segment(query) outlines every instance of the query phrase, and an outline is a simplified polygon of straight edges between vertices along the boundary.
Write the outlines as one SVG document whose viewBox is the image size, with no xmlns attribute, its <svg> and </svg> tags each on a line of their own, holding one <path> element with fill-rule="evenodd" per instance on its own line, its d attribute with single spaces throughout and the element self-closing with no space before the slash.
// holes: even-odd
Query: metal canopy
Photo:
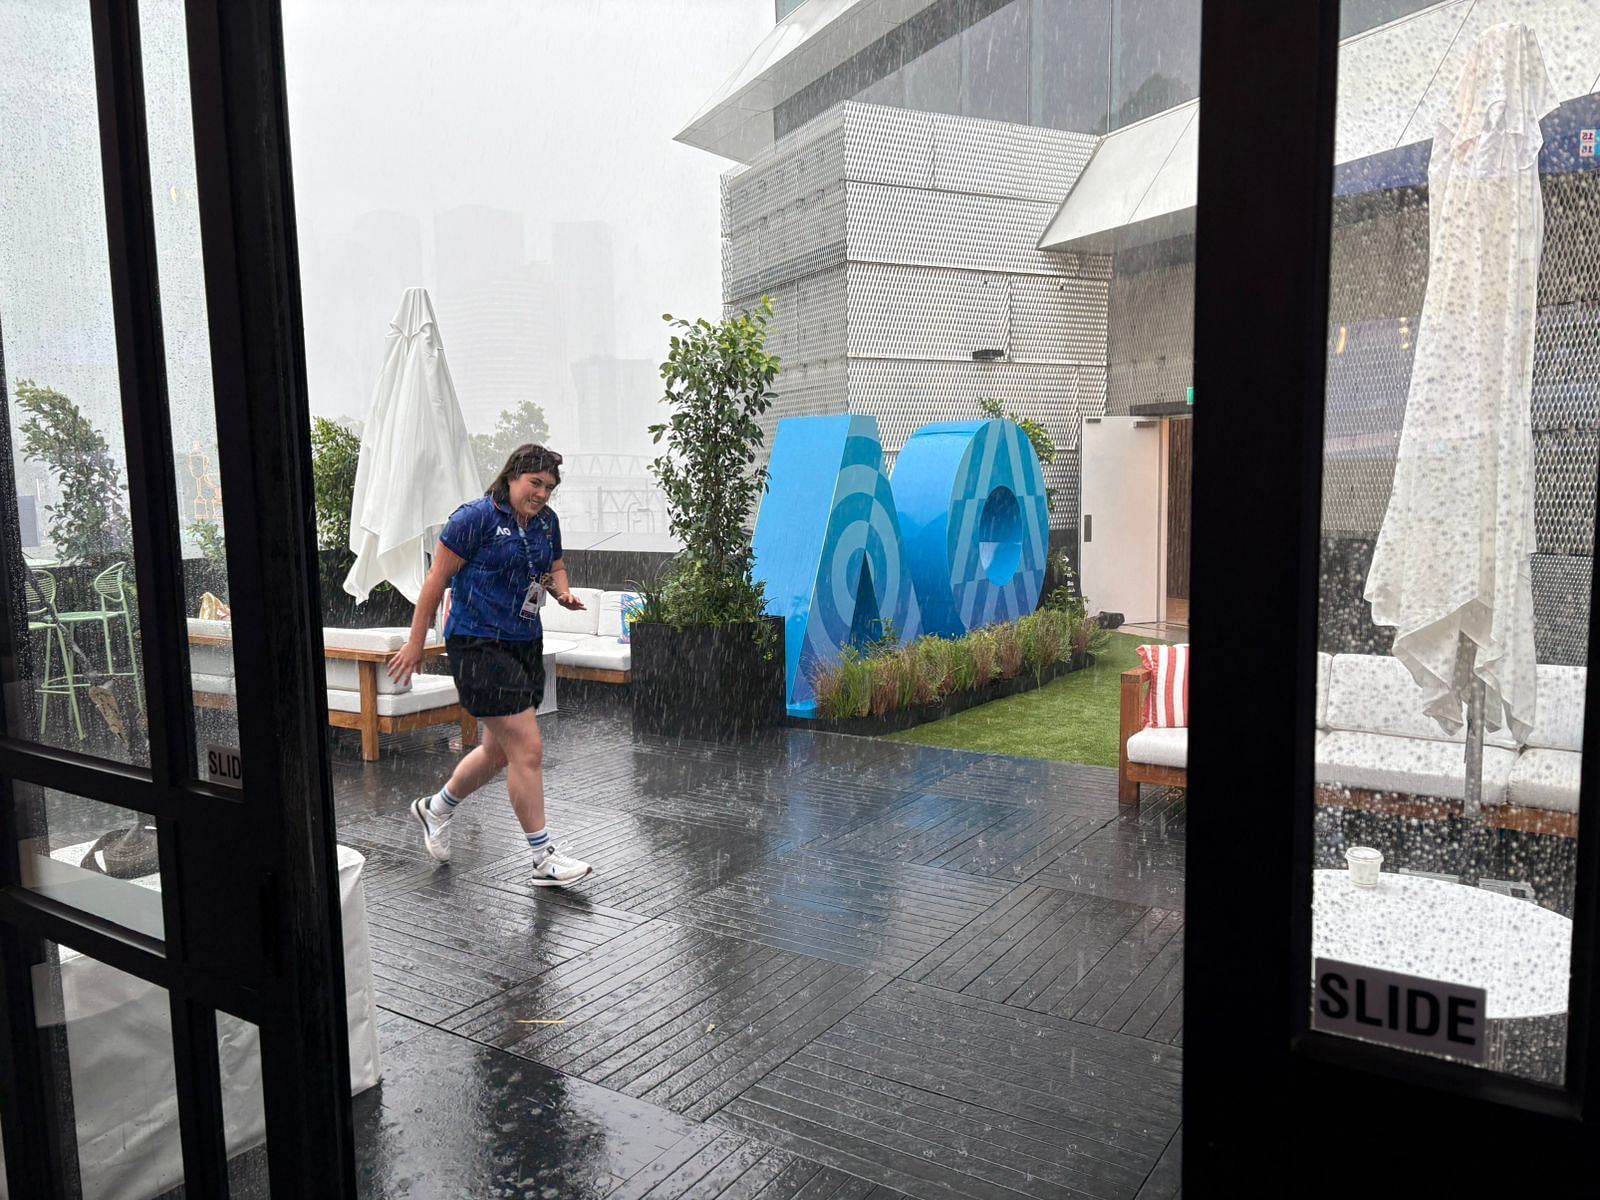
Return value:
<svg viewBox="0 0 1600 1200">
<path fill-rule="evenodd" d="M 1565 101 L 1600 91 L 1600 28 L 1587 4 L 1500 0 L 1494 4 L 1466 0 L 1450 0 L 1346 40 L 1340 47 L 1335 163 L 1342 166 L 1428 140 L 1468 50 L 1481 29 L 1502 21 L 1522 20 L 1536 28 L 1558 99 Z M 1040 250 L 1114 251 L 1193 231 L 1200 101 L 1192 101 L 1106 135 L 1039 241 Z M 1273 173 L 1270 161 L 1262 163 L 1257 185 L 1244 181 L 1240 186 L 1265 186 Z"/>
<path fill-rule="evenodd" d="M 774 27 L 730 80 L 707 102 L 674 139 L 737 161 L 749 164 L 771 149 L 775 140 L 773 114 L 780 104 L 933 4 L 934 0 L 808 0 Z"/>
</svg>

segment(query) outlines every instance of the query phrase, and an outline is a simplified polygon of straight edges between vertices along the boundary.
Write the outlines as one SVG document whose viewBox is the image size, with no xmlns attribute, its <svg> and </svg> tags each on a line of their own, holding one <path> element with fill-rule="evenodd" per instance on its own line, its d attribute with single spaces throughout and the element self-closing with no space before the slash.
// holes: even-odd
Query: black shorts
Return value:
<svg viewBox="0 0 1600 1200">
<path fill-rule="evenodd" d="M 542 637 L 526 641 L 510 641 L 478 637 L 450 636 L 446 641 L 450 670 L 456 684 L 460 702 L 471 715 L 480 718 L 511 716 L 536 707 L 542 702 L 545 685 Z"/>
</svg>

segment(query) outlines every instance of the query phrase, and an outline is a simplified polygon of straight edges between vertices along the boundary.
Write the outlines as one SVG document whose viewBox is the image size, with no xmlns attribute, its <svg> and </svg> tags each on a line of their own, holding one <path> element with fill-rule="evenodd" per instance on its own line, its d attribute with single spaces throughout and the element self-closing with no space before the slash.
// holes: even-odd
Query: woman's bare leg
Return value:
<svg viewBox="0 0 1600 1200">
<path fill-rule="evenodd" d="M 513 808 L 525 833 L 532 835 L 545 830 L 544 784 L 542 770 L 543 742 L 534 710 L 530 708 L 514 716 L 486 718 L 484 722 L 488 731 L 487 743 L 491 738 L 500 746 L 502 759 L 508 766 L 508 788 Z M 472 755 L 468 755 L 457 768 L 458 773 L 467 766 Z M 452 783 L 451 795 L 458 795 Z"/>
<path fill-rule="evenodd" d="M 507 755 L 491 723 L 486 722 L 482 741 L 461 759 L 445 786 L 449 793 L 458 803 L 492 779 L 507 766 Z"/>
</svg>

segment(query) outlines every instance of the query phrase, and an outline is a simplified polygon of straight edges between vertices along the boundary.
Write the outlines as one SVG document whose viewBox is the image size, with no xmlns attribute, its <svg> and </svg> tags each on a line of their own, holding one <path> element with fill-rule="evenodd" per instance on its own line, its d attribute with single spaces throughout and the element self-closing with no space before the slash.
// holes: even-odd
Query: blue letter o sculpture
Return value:
<svg viewBox="0 0 1600 1200">
<path fill-rule="evenodd" d="M 1017 619 L 1035 610 L 1044 580 L 1048 554 L 1048 503 L 1042 470 L 1032 446 L 1016 424 L 1006 419 L 931 424 L 909 437 L 896 460 L 891 483 L 905 549 L 920 606 L 923 632 L 955 637 L 992 623 Z"/>
</svg>

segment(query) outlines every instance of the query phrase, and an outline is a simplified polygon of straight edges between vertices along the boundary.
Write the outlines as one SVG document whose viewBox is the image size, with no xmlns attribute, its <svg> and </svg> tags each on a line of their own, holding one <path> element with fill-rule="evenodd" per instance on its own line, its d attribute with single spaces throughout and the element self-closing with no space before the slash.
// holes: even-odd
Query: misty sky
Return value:
<svg viewBox="0 0 1600 1200">
<path fill-rule="evenodd" d="M 310 395 L 314 414 L 362 417 L 381 366 L 386 329 L 407 284 L 435 285 L 455 269 L 457 297 L 434 295 L 446 349 L 459 352 L 458 389 L 471 431 L 487 433 L 499 411 L 529 397 L 547 405 L 554 444 L 638 453 L 640 448 L 602 445 L 617 428 L 638 435 L 658 413 L 663 311 L 716 317 L 720 310 L 719 177 L 731 164 L 671 139 L 771 30 L 771 0 L 285 0 L 285 31 Z M 119 376 L 112 316 L 88 4 L 82 0 L 0 1 L 0 149 L 9 183 L 0 217 L 0 291 L 4 296 L 4 387 L 26 378 L 69 396 L 123 462 Z M 206 490 L 189 466 L 216 447 L 182 0 L 141 0 L 140 7 L 164 334 L 180 500 Z M 488 215 L 486 244 L 506 261 L 480 255 L 472 271 L 513 275 L 514 322 L 461 282 L 463 253 L 435 254 L 435 215 L 469 205 L 522 216 Z M 565 260 L 552 260 L 551 226 L 578 220 L 610 229 L 611 282 L 589 268 L 589 234 L 564 237 Z M 596 421 L 580 440 L 578 413 L 595 413 L 578 379 L 593 393 L 630 394 L 633 410 Z M 47 506 L 59 498 L 38 464 L 18 463 L 18 486 Z M 569 362 L 599 355 L 612 365 L 574 371 Z M 498 380 L 498 387 L 462 387 L 466 378 Z M 14 434 L 24 414 L 9 406 Z"/>
<path fill-rule="evenodd" d="M 314 410 L 358 415 L 367 400 L 345 385 L 318 387 L 319 354 L 333 355 L 314 331 L 331 321 L 343 340 L 357 335 L 345 310 L 356 293 L 372 310 L 368 335 L 377 354 L 397 297 L 388 283 L 349 277 L 348 265 L 330 250 L 365 212 L 413 213 L 421 222 L 423 275 L 433 276 L 432 214 L 468 203 L 526 213 L 529 258 L 547 258 L 551 222 L 604 220 L 615 232 L 617 354 L 659 361 L 664 350 L 662 311 L 716 316 L 721 305 L 718 176 L 732 164 L 671 138 L 746 58 L 772 26 L 771 0 L 454 0 L 450 2 L 285 0 L 285 21 L 293 153 Z M 438 316 L 449 352 L 452 314 L 442 305 Z"/>
</svg>

